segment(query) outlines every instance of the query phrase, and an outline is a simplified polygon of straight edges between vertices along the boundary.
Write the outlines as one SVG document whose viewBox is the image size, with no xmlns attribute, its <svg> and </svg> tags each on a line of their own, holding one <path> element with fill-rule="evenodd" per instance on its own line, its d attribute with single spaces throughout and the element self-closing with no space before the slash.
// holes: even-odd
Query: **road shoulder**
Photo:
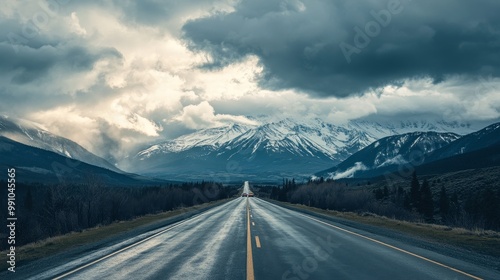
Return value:
<svg viewBox="0 0 500 280">
<path fill-rule="evenodd" d="M 126 225 L 126 229 L 119 232 L 112 232 L 107 235 L 98 234 L 96 238 L 86 242 L 65 246 L 57 251 L 51 250 L 50 246 L 57 246 L 57 240 L 77 238 L 80 233 L 73 233 L 69 235 L 54 238 L 55 241 L 42 241 L 43 245 L 38 247 L 38 251 L 47 253 L 43 257 L 35 259 L 31 258 L 25 259 L 17 265 L 15 273 L 9 272 L 2 268 L 0 275 L 1 279 L 24 279 L 35 276 L 39 273 L 68 263 L 76 259 L 83 254 L 91 254 L 105 247 L 113 248 L 113 250 L 119 250 L 135 242 L 139 235 L 141 239 L 153 234 L 159 229 L 193 217 L 211 209 L 231 201 L 233 199 L 227 199 L 219 201 L 176 210 L 158 214 L 140 217 L 131 221 L 118 222 L 110 225 L 85 231 L 85 234 L 92 234 L 92 231 L 105 230 L 114 227 L 118 224 Z M 20 254 L 29 254 L 37 244 L 29 244 L 19 248 Z M 148 221 L 145 223 L 141 223 L 141 219 Z M 97 254 L 95 258 L 99 258 Z"/>
<path fill-rule="evenodd" d="M 414 232 L 400 221 L 385 218 L 385 221 L 377 221 L 382 217 L 364 217 L 350 212 L 348 216 L 344 213 L 319 209 L 302 205 L 298 205 L 266 199 L 265 200 L 276 205 L 324 220 L 373 234 L 377 236 L 394 240 L 402 244 L 408 244 L 415 247 L 435 252 L 443 255 L 448 256 L 483 267 L 497 271 L 500 271 L 500 256 L 493 254 L 485 254 L 477 248 L 465 248 L 458 245 L 452 237 L 448 240 L 444 239 L 445 235 L 436 234 L 437 231 L 446 231 L 446 229 L 434 228 L 425 228 L 425 226 L 419 226 L 418 232 Z M 493 237 L 477 237 L 477 242 L 488 241 L 484 246 L 495 246 L 500 249 L 500 237 L 495 236 Z M 460 238 L 465 240 L 474 238 L 474 236 L 467 235 Z M 459 233 L 452 233 L 446 232 L 447 235 Z"/>
</svg>

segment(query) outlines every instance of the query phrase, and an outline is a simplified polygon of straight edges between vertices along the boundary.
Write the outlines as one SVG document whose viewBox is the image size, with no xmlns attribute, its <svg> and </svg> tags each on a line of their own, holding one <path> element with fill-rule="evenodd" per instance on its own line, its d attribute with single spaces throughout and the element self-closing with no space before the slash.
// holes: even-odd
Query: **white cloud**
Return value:
<svg viewBox="0 0 500 280">
<path fill-rule="evenodd" d="M 237 123 L 251 125 L 257 125 L 258 123 L 243 116 L 236 116 L 225 114 L 216 114 L 214 109 L 206 100 L 197 105 L 189 105 L 184 108 L 181 114 L 174 119 L 179 121 L 186 125 L 188 128 L 195 129 L 200 129 L 221 126 L 225 124 Z"/>
<path fill-rule="evenodd" d="M 76 12 L 72 12 L 71 15 L 71 20 L 69 24 L 73 30 L 73 32 L 81 36 L 83 36 L 87 35 L 87 31 L 83 28 L 82 28 L 80 24 L 79 19 Z"/>
<path fill-rule="evenodd" d="M 256 124 L 252 117 L 266 114 L 270 119 L 295 118 L 321 118 L 334 123 L 341 123 L 352 119 L 377 117 L 397 119 L 409 116 L 433 116 L 450 120 L 498 120 L 500 116 L 500 79 L 487 77 L 473 81 L 464 81 L 459 76 L 437 84 L 426 78 L 403 81 L 400 86 L 388 86 L 363 95 L 344 98 L 312 98 L 305 93 L 294 89 L 278 90 L 263 89 L 257 79 L 264 74 L 262 63 L 256 55 L 250 55 L 220 69 L 208 70 L 196 67 L 210 59 L 206 53 L 189 51 L 181 36 L 181 27 L 187 20 L 219 12 L 224 13 L 232 10 L 237 0 L 206 1 L 198 5 L 185 3 L 176 13 L 165 19 L 165 25 L 141 24 L 140 18 L 129 19 L 118 2 L 107 1 L 103 4 L 70 2 L 26 45 L 19 48 L 23 54 L 12 62 L 14 69 L 9 69 L 0 76 L 0 94 L 2 101 L 0 108 L 5 114 L 33 120 L 46 126 L 50 131 L 69 138 L 98 153 L 125 153 L 139 144 L 178 135 L 169 128 L 183 131 L 218 126 L 230 123 Z M 21 2 L 7 1 L 7 7 L 0 12 L 6 20 L 18 21 L 19 27 L 40 9 L 36 4 L 21 7 Z M 286 1 L 288 10 L 307 11 L 307 7 L 300 0 Z M 6 49 L 13 53 L 7 42 L 0 42 L 1 70 L 9 55 L 1 56 Z M 24 83 L 13 81 L 22 74 L 26 75 Z M 25 66 L 18 64 L 22 57 L 28 58 Z M 110 144 L 120 146 L 115 150 L 108 149 Z M 47 64 L 46 68 L 38 69 L 43 63 Z M 85 55 L 91 57 L 86 64 Z M 264 44 L 273 44 L 271 39 Z M 73 49 L 82 51 L 72 53 Z M 67 52 L 67 57 L 60 56 Z"/>
</svg>

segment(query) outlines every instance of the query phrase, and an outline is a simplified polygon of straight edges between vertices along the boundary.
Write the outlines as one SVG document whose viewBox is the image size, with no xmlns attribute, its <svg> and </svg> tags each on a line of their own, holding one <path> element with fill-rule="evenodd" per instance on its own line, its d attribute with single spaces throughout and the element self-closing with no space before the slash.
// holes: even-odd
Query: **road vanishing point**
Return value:
<svg viewBox="0 0 500 280">
<path fill-rule="evenodd" d="M 322 279 L 500 279 L 499 272 L 400 241 L 347 226 L 325 219 L 285 208 L 256 197 L 240 197 L 189 218 L 144 234 L 129 241 L 83 254 L 56 266 L 32 275 L 31 279 L 217 279 L 281 279 L 285 280 Z M 249 191 L 247 182 L 244 190 Z"/>
</svg>

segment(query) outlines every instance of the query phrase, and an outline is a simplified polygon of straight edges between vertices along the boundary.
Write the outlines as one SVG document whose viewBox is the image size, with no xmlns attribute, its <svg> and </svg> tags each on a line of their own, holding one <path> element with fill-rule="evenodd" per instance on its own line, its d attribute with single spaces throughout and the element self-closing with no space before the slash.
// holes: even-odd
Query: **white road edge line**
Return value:
<svg viewBox="0 0 500 280">
<path fill-rule="evenodd" d="M 311 217 L 300 213 L 296 211 L 293 211 L 300 215 L 307 218 L 326 225 L 345 232 L 368 240 L 390 248 L 404 253 L 426 261 L 448 269 L 461 274 L 477 280 L 483 280 L 482 278 L 478 277 L 457 269 L 427 258 L 411 252 L 405 250 L 372 238 L 353 232 L 333 225 L 317 219 Z"/>
<path fill-rule="evenodd" d="M 148 237 L 137 242 L 127 246 L 119 250 L 104 256 L 82 266 L 78 267 L 63 274 L 52 279 L 54 280 L 59 280 L 64 278 L 81 270 L 111 257 L 115 255 L 145 242 L 158 236 L 179 226 L 193 219 L 201 216 L 208 213 L 204 212 L 196 215 L 183 221 L 181 221 L 163 230 Z M 216 207 L 224 205 L 224 204 Z"/>
</svg>

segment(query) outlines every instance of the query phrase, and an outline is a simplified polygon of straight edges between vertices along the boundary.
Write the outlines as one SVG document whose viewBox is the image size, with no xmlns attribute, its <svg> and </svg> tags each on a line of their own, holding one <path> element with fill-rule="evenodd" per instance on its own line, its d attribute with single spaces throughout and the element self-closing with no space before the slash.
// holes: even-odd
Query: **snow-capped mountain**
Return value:
<svg viewBox="0 0 500 280">
<path fill-rule="evenodd" d="M 488 126 L 478 131 L 462 136 L 452 133 L 421 132 L 411 133 L 383 138 L 371 144 L 353 155 L 341 163 L 334 167 L 318 173 L 316 175 L 337 179 L 350 177 L 361 178 L 375 177 L 394 172 L 410 167 L 423 173 L 428 174 L 439 172 L 448 172 L 466 169 L 489 167 L 498 163 L 498 152 L 500 148 L 500 122 Z"/>
<path fill-rule="evenodd" d="M 332 168 L 319 173 L 318 176 L 323 176 L 335 179 L 351 177 L 364 173 L 370 173 L 369 171 L 382 168 L 389 169 L 396 166 L 407 164 L 417 165 L 423 163 L 426 155 L 459 139 L 460 135 L 453 133 L 440 133 L 439 132 L 415 132 L 399 135 L 389 136 L 376 141 L 357 152 L 338 165 Z"/>
<path fill-rule="evenodd" d="M 225 127 L 221 127 L 206 129 L 190 134 L 182 136 L 172 141 L 168 141 L 160 144 L 154 145 L 140 152 L 136 155 L 142 158 L 147 158 L 160 153 L 181 152 L 195 147 L 206 146 L 218 147 L 232 140 L 253 127 L 236 124 L 233 125 Z"/>
<path fill-rule="evenodd" d="M 102 183 L 108 186 L 134 186 L 157 185 L 167 182 L 158 180 L 121 172 L 115 172 L 111 170 L 82 162 L 77 160 L 72 160 L 69 164 L 67 157 L 54 152 L 23 144 L 4 137 L 0 135 L 0 168 L 6 170 L 12 167 L 16 167 L 16 182 L 59 183 L 81 184 L 94 183 Z"/>
<path fill-rule="evenodd" d="M 283 176 L 305 177 L 327 167 L 340 163 L 354 153 L 383 137 L 409 132 L 434 130 L 444 132 L 454 132 L 464 134 L 472 132 L 474 128 L 467 124 L 423 121 L 386 123 L 361 121 L 352 121 L 342 125 L 336 125 L 317 119 L 297 121 L 290 118 L 278 121 L 259 121 L 260 125 L 251 126 L 234 124 L 222 127 L 205 129 L 168 141 L 151 146 L 138 152 L 133 158 L 130 171 L 167 178 L 191 178 L 197 173 L 202 178 L 208 174 L 219 177 L 228 176 L 236 180 L 238 176 L 279 179 Z"/>
<path fill-rule="evenodd" d="M 495 145 L 500 144 L 500 123 L 495 123 L 484 128 L 478 131 L 464 136 L 450 144 L 440 149 L 435 151 L 432 155 L 430 155 L 427 161 L 433 161 L 457 155 L 471 152 Z"/>
<path fill-rule="evenodd" d="M 24 120 L 14 119 L 0 115 L 0 135 L 17 142 L 30 146 L 53 152 L 66 157 L 117 172 L 124 172 L 119 169 L 107 161 L 95 155 L 76 143 L 70 140 L 53 134 L 41 128 L 34 124 Z"/>
<path fill-rule="evenodd" d="M 138 153 L 137 157 L 141 159 L 147 158 L 156 154 L 179 153 L 197 147 L 205 147 L 210 150 L 217 150 L 217 156 L 227 154 L 230 158 L 239 153 L 254 154 L 261 149 L 271 153 L 278 153 L 287 151 L 296 156 L 323 156 L 333 160 L 349 153 L 343 150 L 355 150 L 372 142 L 376 138 L 366 133 L 355 130 L 324 123 L 318 120 L 317 124 L 303 124 L 286 119 L 281 121 L 268 123 L 258 126 L 245 126 L 234 124 L 226 127 L 210 128 L 180 137 L 174 140 L 155 145 Z"/>
</svg>

